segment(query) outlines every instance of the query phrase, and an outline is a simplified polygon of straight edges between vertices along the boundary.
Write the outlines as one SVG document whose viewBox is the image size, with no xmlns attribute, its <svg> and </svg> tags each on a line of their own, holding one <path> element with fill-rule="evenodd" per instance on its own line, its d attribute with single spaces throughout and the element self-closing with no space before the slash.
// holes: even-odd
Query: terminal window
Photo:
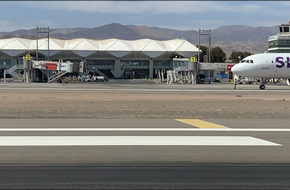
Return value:
<svg viewBox="0 0 290 190">
<path fill-rule="evenodd" d="M 10 68 L 11 63 L 11 59 L 0 59 L 0 69 L 3 69 Z"/>
<path fill-rule="evenodd" d="M 145 69 L 149 69 L 149 61 L 147 60 L 121 60 L 121 64 L 120 62 L 121 68 L 132 68 Z"/>
</svg>

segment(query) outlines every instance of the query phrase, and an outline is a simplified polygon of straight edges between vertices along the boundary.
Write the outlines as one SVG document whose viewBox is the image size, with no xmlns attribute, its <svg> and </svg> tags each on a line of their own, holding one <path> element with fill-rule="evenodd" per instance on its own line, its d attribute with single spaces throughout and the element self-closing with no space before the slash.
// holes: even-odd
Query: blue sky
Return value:
<svg viewBox="0 0 290 190">
<path fill-rule="evenodd" d="M 288 22 L 290 19 L 290 2 L 286 1 L 0 1 L 0 5 L 1 9 L 0 14 L 0 32 L 4 31 L 8 32 L 20 29 L 31 29 L 37 26 L 42 27 L 59 28 L 66 27 L 70 28 L 79 27 L 84 27 L 91 28 L 113 23 L 119 23 L 125 25 L 131 24 L 139 26 L 143 25 L 182 30 L 214 29 L 226 25 L 243 25 L 255 27 L 260 26 L 273 26 Z"/>
</svg>

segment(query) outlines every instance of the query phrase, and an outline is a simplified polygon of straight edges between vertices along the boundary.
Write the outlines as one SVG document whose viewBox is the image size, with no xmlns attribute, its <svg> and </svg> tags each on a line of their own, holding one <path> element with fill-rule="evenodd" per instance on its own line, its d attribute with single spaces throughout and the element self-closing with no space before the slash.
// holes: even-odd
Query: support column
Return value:
<svg viewBox="0 0 290 190">
<path fill-rule="evenodd" d="M 25 76 L 26 80 L 25 82 L 28 83 L 30 83 L 30 72 L 27 68 L 26 73 L 26 78 Z"/>
<path fill-rule="evenodd" d="M 150 59 L 149 62 L 149 79 L 153 79 L 153 59 Z"/>
<path fill-rule="evenodd" d="M 31 67 L 31 82 L 36 82 L 36 69 Z"/>
<path fill-rule="evenodd" d="M 111 72 L 114 76 L 116 78 L 121 78 L 124 72 L 125 71 L 121 69 L 121 62 L 119 58 L 115 59 L 115 65 L 114 69 L 111 70 Z"/>
<path fill-rule="evenodd" d="M 31 78 L 30 72 L 31 64 L 30 66 L 31 62 L 30 60 L 26 60 L 24 56 L 23 64 L 24 63 L 23 67 L 24 69 L 24 82 L 26 83 L 30 83 L 30 76 Z"/>
<path fill-rule="evenodd" d="M 27 58 L 23 57 L 23 75 L 22 79 L 23 77 L 23 81 L 25 84 L 27 80 L 26 77 L 27 75 L 26 74 L 28 66 L 28 60 L 25 59 Z"/>
<path fill-rule="evenodd" d="M 84 56 L 81 60 L 81 62 L 84 62 L 84 70 L 83 70 L 85 74 L 88 70 L 86 60 L 86 58 Z"/>
<path fill-rule="evenodd" d="M 191 75 L 192 79 L 192 84 L 196 84 L 196 75 L 197 77 L 196 71 L 192 71 Z"/>
<path fill-rule="evenodd" d="M 4 74 L 3 79 L 4 77 L 4 83 L 6 83 L 6 69 L 4 69 Z"/>
<path fill-rule="evenodd" d="M 31 81 L 29 82 L 35 82 L 39 80 L 40 79 L 36 80 L 37 76 L 38 78 L 36 71 L 36 70 L 33 65 L 32 61 L 30 59 L 30 69 Z"/>
</svg>

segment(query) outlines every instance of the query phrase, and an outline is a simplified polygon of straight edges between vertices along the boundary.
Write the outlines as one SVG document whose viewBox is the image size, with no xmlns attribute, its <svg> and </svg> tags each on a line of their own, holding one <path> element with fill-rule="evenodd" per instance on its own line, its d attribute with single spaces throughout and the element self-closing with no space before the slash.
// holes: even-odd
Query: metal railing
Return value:
<svg viewBox="0 0 290 190">
<path fill-rule="evenodd" d="M 51 83 L 58 79 L 69 72 L 65 71 L 61 71 L 57 73 L 48 78 L 48 83 Z"/>
<path fill-rule="evenodd" d="M 179 83 L 183 83 L 183 75 L 178 72 L 182 71 L 182 70 L 179 66 L 177 69 L 176 67 L 173 71 L 174 82 Z"/>
<path fill-rule="evenodd" d="M 18 78 L 19 73 L 23 70 L 23 65 L 15 65 L 9 69 L 7 69 L 7 74 L 9 74 L 13 76 L 11 77 Z M 18 73 L 14 71 L 19 70 L 20 70 Z"/>
</svg>

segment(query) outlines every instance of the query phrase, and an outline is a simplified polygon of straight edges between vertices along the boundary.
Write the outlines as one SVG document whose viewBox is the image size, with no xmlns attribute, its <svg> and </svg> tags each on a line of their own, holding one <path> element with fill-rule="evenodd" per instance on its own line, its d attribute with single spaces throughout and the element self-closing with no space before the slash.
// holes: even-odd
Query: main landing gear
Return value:
<svg viewBox="0 0 290 190">
<path fill-rule="evenodd" d="M 265 88 L 265 83 L 263 77 L 261 80 L 261 85 L 259 86 L 260 90 L 264 90 Z"/>
</svg>

